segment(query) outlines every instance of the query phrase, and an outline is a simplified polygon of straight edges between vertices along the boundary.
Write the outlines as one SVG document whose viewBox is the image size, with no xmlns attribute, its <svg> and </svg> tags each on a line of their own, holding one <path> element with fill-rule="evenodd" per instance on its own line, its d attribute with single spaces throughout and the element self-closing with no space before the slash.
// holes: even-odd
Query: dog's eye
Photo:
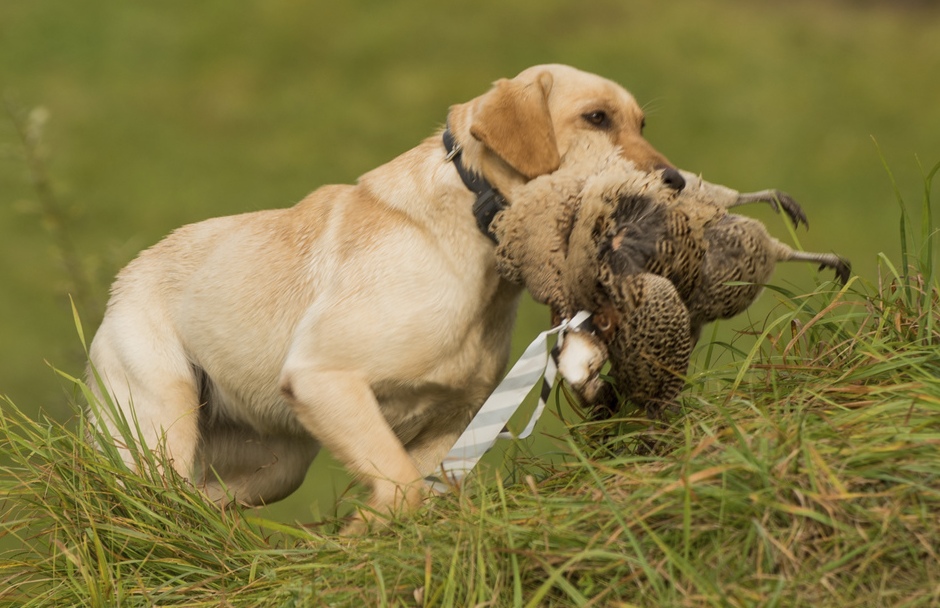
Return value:
<svg viewBox="0 0 940 608">
<path fill-rule="evenodd" d="M 606 129 L 610 128 L 610 120 L 609 115 L 604 111 L 600 110 L 596 110 L 583 114 L 583 118 L 592 125 L 599 128 Z"/>
</svg>

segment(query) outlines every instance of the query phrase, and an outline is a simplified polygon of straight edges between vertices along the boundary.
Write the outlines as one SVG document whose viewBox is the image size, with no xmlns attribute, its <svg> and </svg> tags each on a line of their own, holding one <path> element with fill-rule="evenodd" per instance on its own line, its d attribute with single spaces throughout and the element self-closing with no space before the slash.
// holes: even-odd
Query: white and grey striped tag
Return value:
<svg viewBox="0 0 940 608">
<path fill-rule="evenodd" d="M 497 438 L 525 438 L 530 435 L 538 419 L 544 410 L 557 373 L 556 357 L 567 330 L 577 328 L 590 317 L 590 313 L 582 310 L 571 319 L 563 321 L 558 326 L 540 333 L 525 350 L 516 363 L 482 406 L 441 464 L 442 479 L 430 476 L 427 481 L 433 490 L 442 492 L 457 484 L 473 469 L 480 459 L 493 445 Z M 541 377 L 543 381 L 538 404 L 524 430 L 517 436 L 506 430 L 506 424 Z M 550 357 L 547 348 L 548 336 L 558 333 L 559 337 Z"/>
</svg>

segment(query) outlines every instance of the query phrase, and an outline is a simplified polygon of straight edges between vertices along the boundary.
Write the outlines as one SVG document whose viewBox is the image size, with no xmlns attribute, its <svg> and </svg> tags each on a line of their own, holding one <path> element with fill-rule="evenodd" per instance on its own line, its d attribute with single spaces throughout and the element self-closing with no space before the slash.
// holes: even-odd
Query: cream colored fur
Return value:
<svg viewBox="0 0 940 608">
<path fill-rule="evenodd" d="M 439 132 L 395 159 L 363 175 L 356 184 L 323 186 L 293 207 L 212 219 L 180 228 L 132 261 L 117 277 L 103 322 L 91 346 L 91 361 L 119 406 L 138 421 L 145 444 L 163 447 L 171 467 L 221 502 L 229 500 L 219 479 L 237 501 L 255 505 L 279 500 L 297 489 L 321 446 L 327 448 L 348 470 L 372 488 L 368 517 L 418 505 L 423 494 L 422 479 L 433 471 L 504 372 L 521 287 L 502 279 L 496 269 L 493 244 L 478 230 L 471 209 L 474 199 L 448 161 Z M 642 112 L 632 96 L 613 82 L 563 65 L 532 67 L 472 101 L 451 107 L 447 121 L 463 151 L 463 162 L 502 192 L 576 162 L 585 149 L 619 154 L 648 171 L 669 165 L 641 136 Z M 97 421 L 116 434 L 112 420 Z M 609 120 L 596 125 L 597 111 Z"/>
</svg>

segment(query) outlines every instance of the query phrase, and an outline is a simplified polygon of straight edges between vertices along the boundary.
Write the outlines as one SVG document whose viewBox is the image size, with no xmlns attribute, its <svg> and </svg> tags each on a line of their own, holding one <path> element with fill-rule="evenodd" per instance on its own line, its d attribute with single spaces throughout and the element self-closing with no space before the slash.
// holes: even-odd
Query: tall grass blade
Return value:
<svg viewBox="0 0 940 608">
<path fill-rule="evenodd" d="M 909 241 L 908 236 L 909 219 L 907 214 L 907 210 L 899 187 L 892 171 L 889 166 L 882 150 L 876 139 L 872 137 L 875 146 L 883 166 L 888 176 L 892 186 L 896 201 L 898 204 L 900 213 L 899 226 L 899 240 L 901 251 L 901 270 L 903 281 L 906 291 L 907 300 L 909 304 L 912 302 L 912 293 L 910 289 L 909 274 L 909 268 L 911 260 L 908 248 Z"/>
</svg>

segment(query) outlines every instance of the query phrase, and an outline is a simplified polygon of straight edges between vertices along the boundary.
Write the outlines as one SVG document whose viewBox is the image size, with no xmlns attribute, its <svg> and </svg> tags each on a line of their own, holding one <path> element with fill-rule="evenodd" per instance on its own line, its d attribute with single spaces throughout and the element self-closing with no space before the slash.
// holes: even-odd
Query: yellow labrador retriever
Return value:
<svg viewBox="0 0 940 608">
<path fill-rule="evenodd" d="M 371 488 L 370 506 L 378 513 L 415 506 L 421 500 L 424 477 L 432 472 L 502 376 L 521 289 L 500 279 L 486 225 L 499 192 L 561 167 L 570 151 L 599 146 L 618 150 L 644 170 L 661 170 L 665 182 L 681 189 L 681 175 L 642 137 L 643 113 L 632 96 L 615 83 L 564 65 L 546 65 L 527 69 L 513 79 L 498 80 L 489 92 L 450 109 L 447 129 L 361 177 L 356 185 L 324 185 L 293 207 L 211 219 L 182 227 L 140 255 L 118 274 L 103 322 L 91 346 L 91 362 L 128 420 L 136 418 L 145 444 L 162 447 L 173 468 L 216 500 L 260 504 L 279 500 L 296 490 L 322 445 Z M 106 417 L 96 421 L 115 436 L 115 424 Z"/>
</svg>

